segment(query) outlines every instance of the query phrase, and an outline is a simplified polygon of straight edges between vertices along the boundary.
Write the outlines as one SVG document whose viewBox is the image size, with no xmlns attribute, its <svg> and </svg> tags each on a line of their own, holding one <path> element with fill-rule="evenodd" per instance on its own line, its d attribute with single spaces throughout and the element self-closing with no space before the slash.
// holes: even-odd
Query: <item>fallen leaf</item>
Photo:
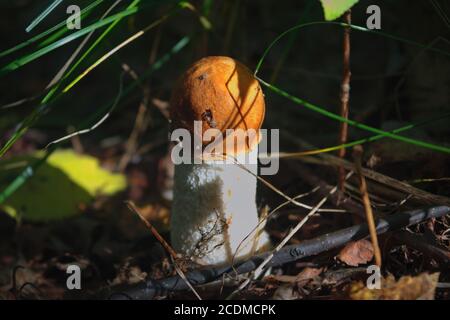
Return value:
<svg viewBox="0 0 450 320">
<path fill-rule="evenodd" d="M 322 273 L 323 269 L 324 268 L 313 268 L 307 267 L 301 271 L 298 275 L 270 275 L 266 277 L 265 278 L 266 281 L 271 282 L 292 283 L 292 284 L 297 283 L 308 281 L 318 276 Z"/>
<path fill-rule="evenodd" d="M 323 268 L 314 268 L 306 267 L 297 275 L 296 280 L 297 284 L 299 287 L 303 286 L 309 281 L 317 277 L 323 272 Z"/>
<path fill-rule="evenodd" d="M 323 276 L 322 284 L 324 285 L 331 286 L 336 286 L 340 285 L 345 282 L 349 282 L 353 277 L 357 277 L 361 275 L 362 274 L 366 274 L 367 269 L 364 267 L 360 267 L 356 268 L 347 268 L 336 270 L 330 270 L 326 272 Z"/>
<path fill-rule="evenodd" d="M 116 277 L 114 278 L 110 284 L 111 286 L 125 284 L 131 284 L 140 282 L 144 281 L 147 275 L 147 273 L 142 271 L 138 266 L 130 266 L 129 260 L 128 262 L 127 262 L 120 268 L 118 273 Z"/>
<path fill-rule="evenodd" d="M 302 298 L 306 293 L 307 295 L 309 289 L 303 288 L 307 285 L 314 283 L 315 281 L 323 271 L 323 268 L 315 268 L 306 267 L 299 274 L 295 276 L 287 275 L 271 275 L 264 278 L 269 283 L 271 282 L 282 283 L 275 291 L 272 298 L 276 300 L 293 300 Z M 320 279 L 316 282 L 320 284 Z"/>
<path fill-rule="evenodd" d="M 278 287 L 274 293 L 272 299 L 277 300 L 295 300 L 300 298 L 301 297 L 298 292 L 292 285 L 286 284 Z"/>
<path fill-rule="evenodd" d="M 126 180 L 123 175 L 111 173 L 100 166 L 98 159 L 90 156 L 77 154 L 71 150 L 60 150 L 53 153 L 35 172 L 29 171 L 32 177 L 14 193 L 10 196 L 0 208 L 15 218 L 21 217 L 33 221 L 45 221 L 59 219 L 75 215 L 98 195 L 111 195 L 126 188 Z M 26 165 L 43 159 L 45 153 L 39 152 L 31 156 L 16 157 L 0 162 L 0 190 L 4 190 L 6 186 L 22 172 Z"/>
<path fill-rule="evenodd" d="M 365 264 L 373 259 L 374 251 L 371 242 L 367 240 L 363 239 L 358 241 L 348 243 L 340 252 L 338 256 L 338 259 L 343 262 L 350 266 L 357 266 L 361 264 Z"/>
<path fill-rule="evenodd" d="M 398 281 L 391 275 L 381 279 L 381 289 L 369 289 L 361 282 L 357 282 L 352 284 L 349 290 L 349 297 L 354 300 L 433 300 L 435 295 L 435 291 L 438 281 L 439 273 L 429 274 L 427 273 L 423 273 L 417 276 L 407 276 L 401 277 Z"/>
</svg>

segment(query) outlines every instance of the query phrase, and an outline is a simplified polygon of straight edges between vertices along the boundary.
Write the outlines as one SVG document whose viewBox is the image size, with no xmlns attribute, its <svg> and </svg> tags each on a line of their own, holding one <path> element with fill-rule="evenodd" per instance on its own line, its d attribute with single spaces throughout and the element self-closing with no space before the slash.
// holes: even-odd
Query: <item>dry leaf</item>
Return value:
<svg viewBox="0 0 450 320">
<path fill-rule="evenodd" d="M 363 239 L 358 241 L 349 243 L 339 252 L 338 259 L 350 266 L 357 266 L 361 264 L 365 264 L 373 259 L 374 251 L 371 242 Z"/>
<path fill-rule="evenodd" d="M 266 281 L 271 282 L 292 283 L 292 284 L 297 283 L 303 283 L 308 281 L 318 276 L 322 273 L 323 269 L 324 268 L 314 268 L 306 267 L 306 268 L 302 270 L 299 274 L 295 276 L 289 275 L 270 275 L 266 277 L 265 278 Z"/>
<path fill-rule="evenodd" d="M 307 282 L 314 278 L 319 276 L 323 271 L 323 268 L 313 268 L 307 267 L 304 269 L 297 275 L 296 280 L 298 286 L 300 287 L 304 286 Z"/>
<path fill-rule="evenodd" d="M 361 282 L 357 282 L 352 284 L 349 295 L 351 299 L 356 300 L 434 300 L 435 291 L 439 276 L 439 273 L 430 274 L 426 273 L 423 273 L 415 277 L 409 276 L 401 277 L 398 281 L 391 275 L 381 280 L 381 289 L 369 289 Z"/>
<path fill-rule="evenodd" d="M 278 287 L 275 292 L 272 298 L 274 300 L 296 300 L 300 298 L 301 297 L 299 293 L 294 287 L 294 286 L 287 284 Z"/>
<path fill-rule="evenodd" d="M 265 278 L 266 281 L 271 282 L 279 282 L 283 283 L 276 289 L 272 298 L 276 300 L 291 300 L 300 299 L 306 291 L 305 286 L 315 282 L 313 281 L 323 272 L 323 268 L 315 268 L 306 267 L 299 274 L 295 276 L 285 275 L 271 275 Z"/>
</svg>

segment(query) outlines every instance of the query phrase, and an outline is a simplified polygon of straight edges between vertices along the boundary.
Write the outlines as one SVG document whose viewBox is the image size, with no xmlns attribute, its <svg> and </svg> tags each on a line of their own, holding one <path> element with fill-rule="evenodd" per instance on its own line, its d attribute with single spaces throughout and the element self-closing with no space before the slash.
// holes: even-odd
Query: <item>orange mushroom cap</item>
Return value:
<svg viewBox="0 0 450 320">
<path fill-rule="evenodd" d="M 229 57 L 219 56 L 212 56 L 203 58 L 191 65 L 179 79 L 173 91 L 170 103 L 171 109 L 172 129 L 185 128 L 194 134 L 194 121 L 202 121 L 202 133 L 211 128 L 219 129 L 225 139 L 235 138 L 231 136 L 225 136 L 227 129 L 241 129 L 246 131 L 252 129 L 256 131 L 256 135 L 248 137 L 243 145 L 239 143 L 231 153 L 235 154 L 243 151 L 247 152 L 259 143 L 260 139 L 259 130 L 264 119 L 265 109 L 264 95 L 258 82 L 248 68 L 241 63 Z M 212 141 L 203 141 L 203 146 L 208 145 Z M 225 153 L 230 153 L 227 149 Z"/>
</svg>

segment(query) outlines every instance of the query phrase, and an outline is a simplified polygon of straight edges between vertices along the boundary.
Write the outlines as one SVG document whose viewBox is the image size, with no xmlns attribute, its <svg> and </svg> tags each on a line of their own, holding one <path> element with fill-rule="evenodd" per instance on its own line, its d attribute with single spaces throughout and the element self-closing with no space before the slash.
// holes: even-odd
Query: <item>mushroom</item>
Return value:
<svg viewBox="0 0 450 320">
<path fill-rule="evenodd" d="M 195 137 L 200 136 L 200 147 L 203 151 L 220 141 L 226 146 L 222 156 L 216 157 L 217 153 L 209 153 L 210 157 L 188 163 L 175 164 L 174 188 L 171 218 L 171 241 L 174 249 L 178 252 L 195 259 L 198 263 L 208 265 L 222 265 L 245 258 L 270 247 L 270 239 L 259 224 L 258 210 L 256 204 L 258 143 L 260 142 L 260 128 L 264 118 L 265 109 L 264 96 L 258 82 L 247 67 L 232 58 L 220 56 L 213 56 L 203 58 L 190 66 L 177 82 L 170 100 L 172 129 L 184 128 Z M 219 132 L 213 137 L 204 134 L 209 131 Z M 250 133 L 243 140 L 238 135 L 243 133 Z M 197 131 L 194 121 L 202 121 Z M 183 147 L 190 147 L 187 142 Z"/>
</svg>

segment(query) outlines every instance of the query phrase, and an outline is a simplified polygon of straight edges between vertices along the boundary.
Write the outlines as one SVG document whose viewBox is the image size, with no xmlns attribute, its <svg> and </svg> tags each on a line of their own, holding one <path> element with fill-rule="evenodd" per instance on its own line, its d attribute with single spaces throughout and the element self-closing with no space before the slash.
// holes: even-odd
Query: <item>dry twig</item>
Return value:
<svg viewBox="0 0 450 320">
<path fill-rule="evenodd" d="M 367 237 L 368 233 L 367 223 L 350 227 L 326 234 L 313 239 L 303 241 L 299 244 L 286 246 L 279 251 L 274 256 L 269 262 L 266 267 L 273 267 L 278 266 L 327 251 L 344 245 L 350 241 L 355 241 Z M 150 299 L 165 294 L 169 291 L 180 291 L 188 289 L 187 283 L 181 280 L 179 276 L 174 276 L 169 278 L 159 279 L 152 279 L 137 284 L 108 288 L 104 291 L 99 292 L 96 298 L 108 296 L 114 299 L 122 299 L 125 297 L 135 299 Z M 245 274 L 254 271 L 260 263 L 265 260 L 269 253 L 263 253 L 241 262 L 233 268 L 232 266 L 215 266 L 204 269 L 198 269 L 187 272 L 186 275 L 190 282 L 196 285 L 200 285 L 216 281 L 227 275 Z M 425 221 L 427 219 L 441 217 L 450 213 L 450 207 L 444 206 L 428 208 L 396 213 L 385 218 L 377 220 L 377 233 L 380 234 L 398 229 Z M 118 293 L 111 296 L 111 291 Z"/>
<path fill-rule="evenodd" d="M 178 265 L 176 261 L 178 257 L 177 254 L 159 233 L 153 225 L 146 219 L 140 213 L 136 206 L 131 201 L 127 201 L 126 203 L 129 209 L 133 212 L 139 216 L 139 217 L 150 230 L 155 237 L 167 251 L 171 257 L 176 271 L 179 275 L 186 283 L 189 288 L 195 295 L 199 300 L 203 300 L 200 296 L 190 283 L 186 277 L 184 273 Z"/>
<path fill-rule="evenodd" d="M 361 173 L 362 169 L 361 161 L 363 149 L 360 145 L 354 147 L 354 155 L 356 171 L 358 175 L 361 196 L 365 211 L 367 223 L 369 227 L 370 236 L 372 244 L 374 251 L 375 261 L 377 266 L 380 267 L 382 262 L 381 258 L 381 254 L 378 242 L 374 218 L 369 196 L 368 194 L 366 181 L 364 175 Z"/>
<path fill-rule="evenodd" d="M 344 28 L 343 53 L 343 75 L 341 83 L 341 91 L 340 96 L 341 102 L 340 115 L 347 119 L 349 112 L 349 105 L 348 107 L 350 88 L 350 79 L 351 75 L 350 66 L 350 27 Z M 344 144 L 347 142 L 348 130 L 348 125 L 345 121 L 340 123 L 339 140 L 339 144 Z M 343 166 L 339 166 L 338 171 L 338 187 L 341 192 L 345 191 L 344 190 L 345 176 L 345 169 Z M 344 20 L 346 24 L 351 24 L 351 10 L 348 10 L 344 15 Z M 342 159 L 345 157 L 346 149 L 341 147 L 338 152 L 338 156 Z"/>
<path fill-rule="evenodd" d="M 228 298 L 229 299 L 236 295 L 240 291 L 244 289 L 251 281 L 254 278 L 259 276 L 262 272 L 266 266 L 272 259 L 276 253 L 280 251 L 298 231 L 309 219 L 313 215 L 317 212 L 320 207 L 327 201 L 329 195 L 333 194 L 337 191 L 337 187 L 335 187 L 329 191 L 328 195 L 322 198 L 319 202 L 288 234 L 268 256 L 264 260 L 256 269 L 250 276 L 250 277 L 245 280 Z M 349 178 L 354 172 L 350 171 L 345 178 L 345 180 Z"/>
</svg>

